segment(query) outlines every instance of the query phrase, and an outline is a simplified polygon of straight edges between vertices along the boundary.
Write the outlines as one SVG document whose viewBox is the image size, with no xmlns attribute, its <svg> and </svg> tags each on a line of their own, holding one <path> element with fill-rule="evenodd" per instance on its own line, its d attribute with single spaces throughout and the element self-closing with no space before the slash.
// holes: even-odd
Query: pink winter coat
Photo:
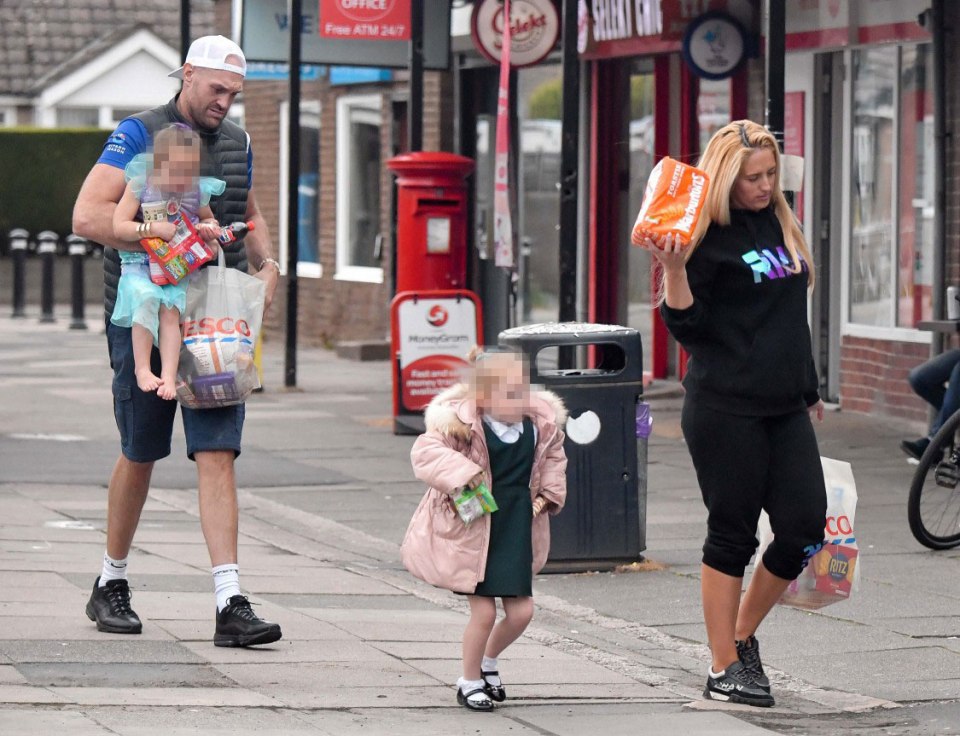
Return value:
<svg viewBox="0 0 960 736">
<path fill-rule="evenodd" d="M 425 413 L 426 432 L 417 439 L 410 454 L 416 477 L 430 486 L 413 515 L 401 547 L 401 558 L 404 565 L 414 576 L 433 585 L 461 593 L 472 593 L 484 575 L 490 535 L 490 515 L 485 515 L 468 526 L 460 519 L 451 497 L 481 471 L 488 488 L 496 495 L 490 474 L 488 452 L 481 419 L 465 384 L 457 384 L 432 399 Z M 543 511 L 555 515 L 563 507 L 566 495 L 566 457 L 563 449 L 564 435 L 561 428 L 568 416 L 562 402 L 554 393 L 543 391 L 531 395 L 531 418 L 538 431 L 530 483 L 531 500 L 540 494 L 549 502 Z M 532 521 L 533 573 L 539 572 L 546 563 L 550 544 L 548 513 L 540 513 Z"/>
</svg>

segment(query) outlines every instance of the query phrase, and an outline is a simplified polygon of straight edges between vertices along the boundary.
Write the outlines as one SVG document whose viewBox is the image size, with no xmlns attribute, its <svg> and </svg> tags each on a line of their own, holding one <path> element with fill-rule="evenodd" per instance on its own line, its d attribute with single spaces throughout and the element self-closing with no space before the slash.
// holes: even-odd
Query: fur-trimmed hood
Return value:
<svg viewBox="0 0 960 736">
<path fill-rule="evenodd" d="M 476 418 L 477 414 L 475 401 L 469 396 L 469 386 L 461 382 L 448 388 L 433 398 L 425 411 L 425 426 L 427 431 L 436 431 L 446 436 L 469 439 L 472 425 Z M 554 424 L 560 429 L 564 427 L 568 414 L 563 401 L 553 392 L 545 390 L 532 390 L 531 395 L 531 408 L 533 413 Z"/>
</svg>

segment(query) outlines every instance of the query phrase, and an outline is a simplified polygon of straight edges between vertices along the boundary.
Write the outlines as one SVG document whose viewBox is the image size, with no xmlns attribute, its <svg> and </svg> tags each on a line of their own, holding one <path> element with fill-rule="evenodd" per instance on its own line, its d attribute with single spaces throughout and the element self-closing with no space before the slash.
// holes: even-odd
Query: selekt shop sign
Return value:
<svg viewBox="0 0 960 736">
<path fill-rule="evenodd" d="M 410 40 L 410 0 L 320 0 L 319 11 L 319 36 L 326 38 L 381 40 Z"/>
<path fill-rule="evenodd" d="M 515 68 L 530 66 L 538 63 L 552 51 L 558 39 L 560 24 L 556 8 L 551 0 L 510 0 L 510 65 Z M 503 3 L 498 0 L 480 0 L 475 4 L 471 22 L 471 35 L 478 50 L 492 62 L 500 64 L 504 23 Z"/>
</svg>

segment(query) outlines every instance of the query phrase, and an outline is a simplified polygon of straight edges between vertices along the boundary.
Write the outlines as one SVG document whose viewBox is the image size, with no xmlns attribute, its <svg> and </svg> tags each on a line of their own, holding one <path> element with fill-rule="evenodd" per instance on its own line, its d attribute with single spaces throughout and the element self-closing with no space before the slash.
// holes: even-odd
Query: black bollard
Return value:
<svg viewBox="0 0 960 736">
<path fill-rule="evenodd" d="M 84 316 L 85 301 L 84 286 L 84 260 L 87 250 L 87 240 L 75 234 L 70 234 L 67 238 L 68 252 L 71 259 L 72 273 L 71 299 L 72 303 L 72 320 L 68 328 L 83 330 L 87 329 Z"/>
<path fill-rule="evenodd" d="M 8 234 L 13 270 L 12 318 L 25 318 L 25 264 L 27 251 L 28 231 L 22 228 L 13 228 Z"/>
<path fill-rule="evenodd" d="M 55 322 L 54 311 L 54 270 L 58 237 L 54 231 L 44 230 L 37 235 L 38 246 L 37 252 L 41 259 L 42 267 L 41 294 L 41 316 L 39 322 L 44 323 L 50 323 Z"/>
</svg>

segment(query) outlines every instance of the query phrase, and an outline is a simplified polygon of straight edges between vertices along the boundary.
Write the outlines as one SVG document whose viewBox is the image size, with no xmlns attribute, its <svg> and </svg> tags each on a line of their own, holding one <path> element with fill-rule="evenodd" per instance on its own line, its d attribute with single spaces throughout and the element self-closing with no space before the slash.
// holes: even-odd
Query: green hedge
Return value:
<svg viewBox="0 0 960 736">
<path fill-rule="evenodd" d="M 72 209 L 83 181 L 100 154 L 110 131 L 96 129 L 58 129 L 10 128 L 0 130 L 0 239 L 6 241 L 9 230 L 16 227 L 26 228 L 33 236 L 42 230 L 51 230 L 64 237 L 71 232 Z"/>
</svg>

